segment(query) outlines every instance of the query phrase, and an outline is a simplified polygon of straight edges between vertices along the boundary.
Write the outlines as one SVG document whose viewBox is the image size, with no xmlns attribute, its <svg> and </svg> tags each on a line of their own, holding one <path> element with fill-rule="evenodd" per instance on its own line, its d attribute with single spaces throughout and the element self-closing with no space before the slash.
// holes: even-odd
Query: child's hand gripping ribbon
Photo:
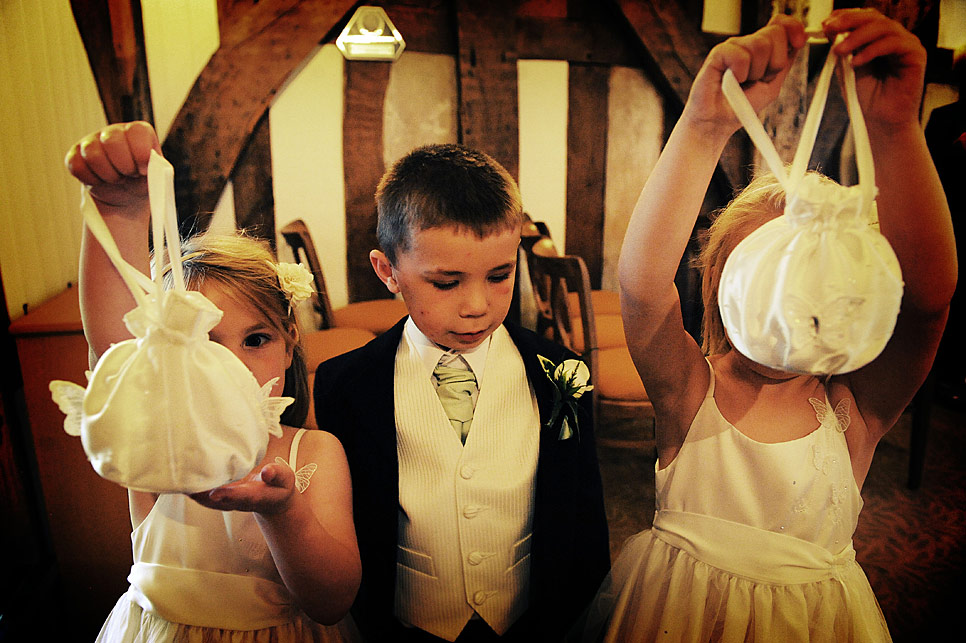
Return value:
<svg viewBox="0 0 966 643">
<path fill-rule="evenodd" d="M 199 292 L 185 290 L 174 199 L 173 166 L 153 151 L 147 174 L 155 251 L 152 266 L 154 282 L 124 260 L 85 188 L 82 198 L 83 218 L 135 297 L 138 306 L 124 316 L 124 322 L 135 338 L 116 343 L 102 355 L 85 389 L 71 382 L 53 381 L 49 384 L 54 399 L 66 415 L 65 431 L 81 437 L 86 455 L 99 475 L 131 489 L 158 493 L 173 492 L 191 493 L 211 489 L 246 476 L 264 456 L 270 434 L 281 436 L 279 416 L 293 398 L 269 396 L 277 377 L 260 387 L 250 370 L 227 348 L 209 340 L 208 333 L 220 320 L 223 313 Z M 162 283 L 165 232 L 174 287 L 164 291 Z"/>
<path fill-rule="evenodd" d="M 785 371 L 825 375 L 851 372 L 869 363 L 882 351 L 893 332 L 902 295 L 902 281 L 899 263 L 888 241 L 873 226 L 876 190 L 870 142 L 857 97 L 851 57 L 841 62 L 848 111 L 853 127 L 860 184 L 846 187 L 806 169 L 820 123 L 837 57 L 830 52 L 820 75 L 791 168 L 787 170 L 731 70 L 725 72 L 722 83 L 723 94 L 787 194 L 784 214 L 759 227 L 736 246 L 724 265 L 717 299 L 722 321 L 733 348 L 760 364 Z"/>
</svg>

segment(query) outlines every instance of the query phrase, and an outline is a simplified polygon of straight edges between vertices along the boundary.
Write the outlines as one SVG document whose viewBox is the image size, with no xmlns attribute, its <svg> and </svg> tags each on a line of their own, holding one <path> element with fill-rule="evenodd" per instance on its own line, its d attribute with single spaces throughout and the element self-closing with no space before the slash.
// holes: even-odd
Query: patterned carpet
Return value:
<svg viewBox="0 0 966 643">
<path fill-rule="evenodd" d="M 910 418 L 907 413 L 879 445 L 863 491 L 864 505 L 854 539 L 857 557 L 870 580 L 896 643 L 927 641 L 960 640 L 958 635 L 950 639 L 959 622 L 955 610 L 962 609 L 966 595 L 966 422 L 966 412 L 956 412 L 936 404 L 933 410 L 922 483 L 917 491 L 906 488 L 909 459 Z M 653 456 L 641 450 L 600 446 L 600 459 L 611 537 L 612 557 L 617 555 L 625 538 L 650 526 L 654 509 Z"/>
</svg>

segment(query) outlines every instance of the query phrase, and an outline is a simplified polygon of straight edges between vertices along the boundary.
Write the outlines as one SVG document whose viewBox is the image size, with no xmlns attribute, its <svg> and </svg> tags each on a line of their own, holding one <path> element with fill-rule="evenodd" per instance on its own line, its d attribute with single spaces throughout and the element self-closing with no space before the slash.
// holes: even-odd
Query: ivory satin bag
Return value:
<svg viewBox="0 0 966 643">
<path fill-rule="evenodd" d="M 851 57 L 841 62 L 848 112 L 853 126 L 859 184 L 845 187 L 815 172 L 806 172 L 838 57 L 830 52 L 820 75 L 793 162 L 787 170 L 730 69 L 723 74 L 722 89 L 732 108 L 786 192 L 785 213 L 756 229 L 737 245 L 724 265 L 717 303 L 731 346 L 758 363 L 783 371 L 824 375 L 847 373 L 867 364 L 880 354 L 893 333 L 902 295 L 901 267 L 890 245 L 874 225 L 876 188 L 871 148 L 857 96 Z"/>
<path fill-rule="evenodd" d="M 281 436 L 279 416 L 293 398 L 269 397 L 275 379 L 260 387 L 251 372 L 230 350 L 210 340 L 207 333 L 221 320 L 222 312 L 199 292 L 185 290 L 174 200 L 173 167 L 158 154 L 152 153 L 148 175 L 154 248 L 153 282 L 123 259 L 109 231 L 86 190 L 81 202 L 85 221 L 134 295 L 137 306 L 124 316 L 124 323 L 135 337 L 112 345 L 100 358 L 86 388 L 56 379 L 49 384 L 54 399 L 65 414 L 65 432 L 80 436 L 87 457 L 99 475 L 131 489 L 156 493 L 179 492 L 190 493 L 211 489 L 246 476 L 263 458 L 270 434 Z M 162 283 L 165 232 L 174 288 L 164 291 Z"/>
</svg>

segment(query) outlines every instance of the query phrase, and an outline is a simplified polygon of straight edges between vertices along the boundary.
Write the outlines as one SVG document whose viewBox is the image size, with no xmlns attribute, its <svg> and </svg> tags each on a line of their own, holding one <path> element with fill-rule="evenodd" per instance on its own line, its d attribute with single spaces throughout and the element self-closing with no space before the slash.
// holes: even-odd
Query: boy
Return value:
<svg viewBox="0 0 966 643">
<path fill-rule="evenodd" d="M 454 144 L 421 147 L 397 162 L 383 178 L 377 191 L 379 249 L 369 253 L 374 270 L 389 290 L 403 295 L 411 315 L 366 346 L 319 365 L 314 386 L 318 424 L 338 436 L 345 447 L 352 475 L 356 523 L 364 576 L 352 613 L 359 627 L 370 641 L 559 640 L 582 610 L 609 569 L 608 535 L 594 441 L 591 395 L 580 397 L 577 432 L 562 440 L 559 423 L 545 426 L 553 411 L 554 385 L 544 371 L 538 355 L 558 364 L 573 356 L 563 348 L 504 321 L 511 301 L 523 211 L 517 186 L 505 169 L 487 155 Z M 434 370 L 441 359 L 473 373 L 479 387 L 464 392 L 476 402 L 471 421 L 463 423 L 463 433 L 454 430 L 434 389 Z"/>
</svg>

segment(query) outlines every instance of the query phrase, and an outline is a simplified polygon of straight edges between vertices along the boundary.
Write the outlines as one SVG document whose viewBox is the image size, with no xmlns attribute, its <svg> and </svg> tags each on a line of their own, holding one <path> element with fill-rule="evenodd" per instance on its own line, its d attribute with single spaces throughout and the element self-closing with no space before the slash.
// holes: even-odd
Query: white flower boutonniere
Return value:
<svg viewBox="0 0 966 643">
<path fill-rule="evenodd" d="M 578 404 L 577 400 L 585 393 L 594 388 L 589 384 L 590 372 L 585 363 L 576 359 L 568 359 L 557 365 L 545 357 L 538 355 L 538 358 L 548 377 L 554 385 L 554 401 L 551 415 L 545 426 L 552 427 L 561 417 L 559 440 L 569 439 L 576 431 L 579 440 L 579 430 L 577 414 Z"/>
<path fill-rule="evenodd" d="M 312 274 L 303 264 L 279 263 L 275 265 L 280 287 L 285 294 L 291 305 L 296 305 L 308 299 L 314 291 L 313 283 L 314 279 Z"/>
</svg>

